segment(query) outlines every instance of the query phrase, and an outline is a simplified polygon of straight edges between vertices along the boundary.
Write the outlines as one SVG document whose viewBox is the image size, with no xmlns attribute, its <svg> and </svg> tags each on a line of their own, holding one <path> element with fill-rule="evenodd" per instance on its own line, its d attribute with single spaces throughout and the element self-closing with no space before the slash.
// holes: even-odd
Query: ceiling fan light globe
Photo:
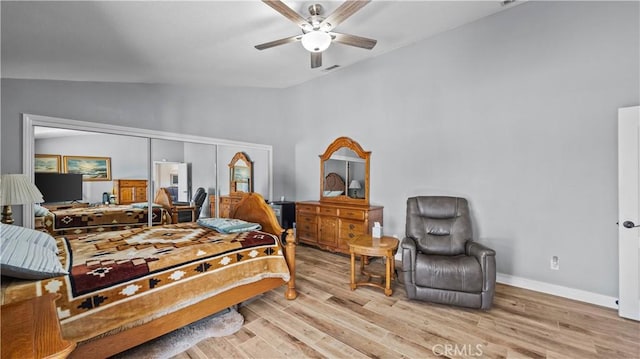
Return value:
<svg viewBox="0 0 640 359">
<path fill-rule="evenodd" d="M 315 30 L 307 33 L 302 36 L 301 42 L 303 47 L 307 50 L 311 52 L 322 52 L 326 50 L 330 46 L 332 38 L 327 32 Z"/>
</svg>

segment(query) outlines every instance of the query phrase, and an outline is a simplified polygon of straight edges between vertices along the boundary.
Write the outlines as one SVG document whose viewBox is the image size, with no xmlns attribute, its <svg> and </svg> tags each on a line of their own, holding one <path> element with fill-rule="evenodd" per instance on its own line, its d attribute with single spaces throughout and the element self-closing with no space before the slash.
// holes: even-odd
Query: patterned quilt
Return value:
<svg viewBox="0 0 640 359">
<path fill-rule="evenodd" d="M 48 232 L 54 235 L 86 233 L 110 231 L 127 229 L 145 226 L 148 224 L 148 212 L 147 208 L 136 208 L 124 206 L 95 207 L 87 208 L 73 208 L 60 210 L 56 210 L 44 217 L 44 225 Z M 166 211 L 162 208 L 153 208 L 152 213 L 152 223 L 156 225 L 171 223 L 170 217 Z"/>
<path fill-rule="evenodd" d="M 231 234 L 221 234 L 193 223 L 178 224 L 113 232 L 76 234 L 58 237 L 61 261 L 71 274 L 65 276 L 36 281 L 26 281 L 15 283 L 4 289 L 4 299 L 6 303 L 46 293 L 57 293 L 62 296 L 56 302 L 64 337 L 78 341 L 84 340 L 125 325 L 129 322 L 145 318 L 149 320 L 187 305 L 197 298 L 205 298 L 236 286 L 253 282 L 269 277 L 281 278 L 285 281 L 289 281 L 289 273 L 278 238 L 267 233 L 255 231 Z"/>
</svg>

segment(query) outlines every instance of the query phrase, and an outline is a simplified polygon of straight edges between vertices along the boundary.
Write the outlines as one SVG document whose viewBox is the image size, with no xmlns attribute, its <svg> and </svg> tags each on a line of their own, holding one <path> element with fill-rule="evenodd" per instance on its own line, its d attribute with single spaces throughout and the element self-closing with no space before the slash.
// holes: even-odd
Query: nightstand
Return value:
<svg viewBox="0 0 640 359">
<path fill-rule="evenodd" d="M 49 294 L 33 298 L 23 301 L 2 305 L 1 310 L 1 358 L 65 358 L 76 348 L 76 343 L 63 339 L 61 335 L 61 330 L 56 311 L 55 301 L 58 296 L 53 294 Z"/>
<path fill-rule="evenodd" d="M 386 236 L 379 238 L 374 238 L 370 235 L 362 235 L 354 239 L 347 242 L 350 250 L 351 276 L 350 284 L 351 290 L 355 290 L 359 286 L 370 286 L 383 289 L 386 296 L 391 296 L 393 292 L 391 286 L 391 281 L 395 275 L 395 265 L 394 252 L 398 249 L 399 242 L 397 238 Z M 385 258 L 385 272 L 384 276 L 378 275 L 365 271 L 365 264 L 368 260 L 367 256 L 380 257 Z M 361 256 L 360 274 L 366 276 L 366 280 L 361 282 L 356 282 L 356 275 L 355 258 L 357 254 Z M 383 279 L 381 283 L 377 283 L 370 280 L 373 278 L 378 278 Z"/>
</svg>

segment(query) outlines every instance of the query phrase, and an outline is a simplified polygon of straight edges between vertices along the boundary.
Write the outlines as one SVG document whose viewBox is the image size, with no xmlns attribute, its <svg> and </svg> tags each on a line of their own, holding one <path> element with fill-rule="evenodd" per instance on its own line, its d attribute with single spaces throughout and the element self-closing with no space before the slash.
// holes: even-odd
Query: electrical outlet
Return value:
<svg viewBox="0 0 640 359">
<path fill-rule="evenodd" d="M 553 256 L 551 259 L 550 264 L 550 268 L 553 270 L 559 270 L 559 257 L 557 256 Z"/>
</svg>

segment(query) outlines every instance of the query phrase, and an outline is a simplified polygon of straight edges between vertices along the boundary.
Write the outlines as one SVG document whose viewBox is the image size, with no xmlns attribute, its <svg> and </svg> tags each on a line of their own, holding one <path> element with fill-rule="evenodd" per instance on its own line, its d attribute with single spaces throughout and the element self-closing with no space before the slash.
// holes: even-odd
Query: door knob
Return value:
<svg viewBox="0 0 640 359">
<path fill-rule="evenodd" d="M 622 223 L 625 228 L 631 228 L 640 227 L 640 225 L 635 225 L 634 222 L 630 221 L 626 221 Z"/>
</svg>

